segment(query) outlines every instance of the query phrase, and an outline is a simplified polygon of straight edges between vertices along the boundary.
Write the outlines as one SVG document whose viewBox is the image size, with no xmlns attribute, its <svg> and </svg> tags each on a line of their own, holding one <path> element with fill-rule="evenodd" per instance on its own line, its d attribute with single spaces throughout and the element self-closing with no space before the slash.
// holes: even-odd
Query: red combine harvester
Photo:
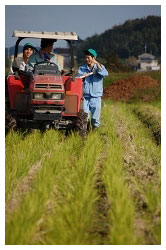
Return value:
<svg viewBox="0 0 166 250">
<path fill-rule="evenodd" d="M 28 129 L 30 128 L 35 129 L 46 130 L 50 128 L 61 129 L 68 131 L 73 130 L 79 131 L 81 135 L 85 136 L 87 129 L 87 113 L 84 113 L 82 106 L 82 78 L 75 77 L 74 58 L 72 40 L 78 40 L 76 32 L 48 32 L 14 31 L 13 36 L 18 38 L 16 42 L 13 66 L 14 75 L 9 75 L 7 78 L 7 94 L 6 98 L 7 102 L 6 107 L 6 132 L 12 129 L 21 128 Z M 35 65 L 33 74 L 19 70 L 18 45 L 23 38 L 34 38 L 41 39 L 41 38 L 65 40 L 68 44 L 70 49 L 70 67 L 67 72 L 63 71 L 63 73 L 58 71 L 58 67 L 53 63 L 43 62 Z"/>
</svg>

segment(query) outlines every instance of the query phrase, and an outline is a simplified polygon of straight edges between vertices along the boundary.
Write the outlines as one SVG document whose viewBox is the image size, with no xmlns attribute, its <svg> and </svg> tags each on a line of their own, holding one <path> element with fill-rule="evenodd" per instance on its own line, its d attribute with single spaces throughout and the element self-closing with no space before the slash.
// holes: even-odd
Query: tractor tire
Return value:
<svg viewBox="0 0 166 250">
<path fill-rule="evenodd" d="M 6 136 L 8 132 L 12 130 L 14 131 L 17 130 L 17 122 L 15 116 L 11 114 L 6 114 L 5 119 L 5 134 Z"/>
<path fill-rule="evenodd" d="M 81 109 L 77 116 L 76 123 L 76 131 L 78 131 L 81 137 L 85 138 L 87 134 L 87 130 L 88 118 L 88 114 L 83 111 L 83 109 Z"/>
</svg>

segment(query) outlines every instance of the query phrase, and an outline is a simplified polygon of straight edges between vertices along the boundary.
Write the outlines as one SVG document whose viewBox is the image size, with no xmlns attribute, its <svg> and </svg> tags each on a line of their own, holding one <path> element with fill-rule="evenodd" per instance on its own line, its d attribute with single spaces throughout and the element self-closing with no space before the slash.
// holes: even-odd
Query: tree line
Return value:
<svg viewBox="0 0 166 250">
<path fill-rule="evenodd" d="M 100 35 L 96 34 L 83 40 L 79 39 L 79 43 L 74 43 L 75 51 L 77 58 L 78 66 L 84 62 L 84 49 L 92 48 L 96 50 L 99 56 L 98 59 L 100 62 L 105 64 L 109 67 L 116 63 L 119 67 L 123 67 L 125 61 L 125 67 L 127 62 L 134 62 L 139 55 L 145 53 L 145 43 L 147 47 L 146 52 L 154 55 L 159 61 L 161 57 L 161 16 L 146 16 L 148 17 L 133 19 L 135 20 L 128 20 L 123 24 L 119 25 L 115 25 L 112 29 L 107 30 Z"/>
</svg>

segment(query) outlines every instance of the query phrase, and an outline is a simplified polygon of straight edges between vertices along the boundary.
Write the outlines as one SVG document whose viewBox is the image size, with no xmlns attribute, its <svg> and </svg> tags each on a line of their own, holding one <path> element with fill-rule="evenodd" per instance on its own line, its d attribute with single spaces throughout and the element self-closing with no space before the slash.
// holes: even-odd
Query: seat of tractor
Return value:
<svg viewBox="0 0 166 250">
<path fill-rule="evenodd" d="M 20 75 L 21 81 L 22 81 L 25 88 L 25 89 L 29 88 L 29 85 L 33 77 L 32 73 L 19 70 L 18 73 L 19 77 Z"/>
<path fill-rule="evenodd" d="M 17 71 L 19 71 L 20 65 L 23 59 L 19 57 L 16 57 L 13 62 L 12 64 L 12 68 L 14 73 Z"/>
</svg>

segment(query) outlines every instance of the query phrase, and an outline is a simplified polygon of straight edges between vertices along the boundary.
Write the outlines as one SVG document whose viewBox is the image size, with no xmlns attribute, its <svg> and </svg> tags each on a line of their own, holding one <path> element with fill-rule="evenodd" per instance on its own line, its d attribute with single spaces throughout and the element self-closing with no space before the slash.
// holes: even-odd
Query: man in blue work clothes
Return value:
<svg viewBox="0 0 166 250">
<path fill-rule="evenodd" d="M 88 113 L 88 119 L 90 119 L 90 112 L 92 115 L 91 124 L 93 129 L 99 128 L 100 124 L 101 103 L 101 99 L 103 92 L 103 78 L 109 75 L 106 69 L 103 65 L 96 61 L 97 54 L 95 50 L 91 49 L 89 49 L 84 51 L 85 53 L 85 59 L 87 64 L 80 67 L 79 68 L 78 72 L 78 76 L 85 76 L 85 78 L 83 78 L 83 95 L 84 99 L 83 106 L 84 112 Z M 93 72 L 93 74 L 88 76 L 89 72 L 90 73 Z"/>
<path fill-rule="evenodd" d="M 54 39 L 47 39 L 43 38 L 42 40 L 41 38 L 41 47 L 39 51 L 40 52 L 35 52 L 34 54 L 30 56 L 26 66 L 26 71 L 31 72 L 33 72 L 35 64 L 41 62 L 50 62 L 54 63 L 58 66 L 58 70 L 61 71 L 61 68 L 58 62 L 55 54 L 53 52 L 52 54 L 53 46 L 54 42 L 58 41 Z"/>
</svg>

